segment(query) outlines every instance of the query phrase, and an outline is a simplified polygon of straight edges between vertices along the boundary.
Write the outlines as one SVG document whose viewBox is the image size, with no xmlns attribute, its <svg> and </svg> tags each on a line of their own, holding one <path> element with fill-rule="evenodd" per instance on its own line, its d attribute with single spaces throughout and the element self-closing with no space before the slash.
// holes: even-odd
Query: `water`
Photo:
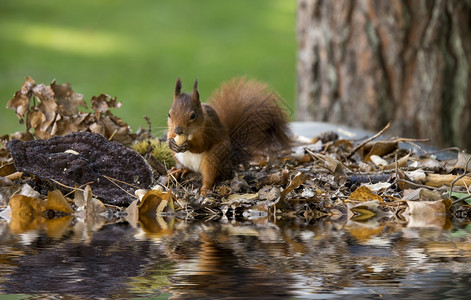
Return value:
<svg viewBox="0 0 471 300">
<path fill-rule="evenodd" d="M 55 220 L 54 226 L 47 223 L 35 228 L 21 231 L 6 223 L 0 223 L 0 293 L 15 298 L 50 298 L 72 296 L 79 298 L 138 298 L 143 297 L 159 299 L 206 298 L 230 299 L 265 298 L 335 299 L 347 296 L 351 299 L 445 299 L 466 299 L 471 285 L 471 230 L 464 225 L 447 226 L 447 230 L 434 226 L 410 228 L 405 224 L 390 221 L 362 223 L 350 221 L 324 221 L 310 222 L 293 219 L 273 223 L 265 219 L 251 222 L 221 221 L 189 222 L 159 219 L 133 226 L 126 222 L 86 224 L 76 219 Z"/>
</svg>

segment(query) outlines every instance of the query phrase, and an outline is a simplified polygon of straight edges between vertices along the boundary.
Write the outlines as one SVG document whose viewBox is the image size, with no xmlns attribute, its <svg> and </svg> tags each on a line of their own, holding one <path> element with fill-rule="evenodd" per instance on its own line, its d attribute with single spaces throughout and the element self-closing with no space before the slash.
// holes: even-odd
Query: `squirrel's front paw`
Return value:
<svg viewBox="0 0 471 300">
<path fill-rule="evenodd" d="M 205 186 L 203 186 L 200 191 L 200 194 L 203 196 L 207 196 L 211 191 L 211 189 Z"/>
<path fill-rule="evenodd" d="M 188 149 L 188 141 L 187 141 L 180 145 L 177 145 L 174 138 L 170 138 L 168 143 L 170 150 L 174 151 L 172 152 L 178 152 L 176 153 L 182 152 L 186 152 Z"/>
</svg>

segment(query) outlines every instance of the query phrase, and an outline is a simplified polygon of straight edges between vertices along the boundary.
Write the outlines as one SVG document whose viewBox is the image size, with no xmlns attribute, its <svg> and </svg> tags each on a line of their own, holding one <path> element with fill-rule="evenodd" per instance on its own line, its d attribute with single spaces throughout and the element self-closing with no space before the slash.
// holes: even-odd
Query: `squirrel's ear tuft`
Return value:
<svg viewBox="0 0 471 300">
<path fill-rule="evenodd" d="M 197 88 L 198 84 L 198 80 L 196 78 L 195 80 L 194 87 L 192 95 L 192 99 L 194 102 L 198 102 L 200 101 L 199 97 L 199 93 Z"/>
<path fill-rule="evenodd" d="M 182 85 L 181 80 L 182 79 L 178 78 L 175 85 L 174 97 L 174 101 L 181 93 L 181 91 Z"/>
</svg>

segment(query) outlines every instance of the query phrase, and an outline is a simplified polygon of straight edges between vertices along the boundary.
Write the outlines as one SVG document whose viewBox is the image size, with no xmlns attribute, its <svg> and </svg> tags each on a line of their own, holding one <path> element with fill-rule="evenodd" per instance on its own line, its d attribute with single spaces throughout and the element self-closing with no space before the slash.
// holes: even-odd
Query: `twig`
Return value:
<svg viewBox="0 0 471 300">
<path fill-rule="evenodd" d="M 461 150 L 460 148 L 456 147 L 451 147 L 447 148 L 444 148 L 430 153 L 428 154 L 433 155 L 439 153 L 450 151 L 455 151 L 460 152 Z"/>
<path fill-rule="evenodd" d="M 432 190 L 437 190 L 440 188 L 437 188 L 426 185 L 415 183 L 415 182 L 404 179 L 402 179 L 399 178 L 395 180 L 398 181 L 399 181 L 407 183 L 413 185 L 417 187 L 421 187 L 426 188 Z"/>
<path fill-rule="evenodd" d="M 369 142 L 375 139 L 381 135 L 388 129 L 390 128 L 391 124 L 391 122 L 388 122 L 388 123 L 383 129 L 373 136 L 364 141 L 355 147 L 352 151 L 347 157 L 347 159 L 351 158 L 359 149 Z"/>
<path fill-rule="evenodd" d="M 85 186 L 90 184 L 94 182 L 93 181 L 83 184 L 78 187 L 73 187 L 63 184 L 58 181 L 53 179 L 48 179 L 50 180 L 57 184 L 58 185 L 59 185 L 66 188 L 71 189 L 73 191 L 78 190 L 83 192 L 85 190 L 81 188 L 80 187 Z"/>
<path fill-rule="evenodd" d="M 471 197 L 471 195 L 470 195 L 454 200 L 452 203 L 452 205 L 458 202 L 470 199 Z"/>
<path fill-rule="evenodd" d="M 139 187 L 134 185 L 120 180 L 104 175 L 102 175 L 102 176 L 110 181 L 114 181 L 127 185 L 136 189 L 139 189 Z"/>
<path fill-rule="evenodd" d="M 411 141 L 407 141 L 406 143 L 418 149 L 424 153 L 426 155 L 431 155 L 428 152 L 417 144 Z"/>
<path fill-rule="evenodd" d="M 138 198 L 136 196 L 128 192 L 116 183 L 113 181 L 115 180 L 122 183 L 127 184 L 127 183 L 119 181 L 119 180 L 114 179 L 107 176 L 103 175 L 104 178 L 108 180 L 113 184 L 123 191 L 124 192 L 130 196 L 134 198 Z M 131 186 L 133 185 L 128 184 Z"/>
<path fill-rule="evenodd" d="M 114 136 L 117 132 L 118 129 L 115 129 L 111 136 L 109 137 L 109 141 L 112 141 L 114 137 Z"/>
</svg>

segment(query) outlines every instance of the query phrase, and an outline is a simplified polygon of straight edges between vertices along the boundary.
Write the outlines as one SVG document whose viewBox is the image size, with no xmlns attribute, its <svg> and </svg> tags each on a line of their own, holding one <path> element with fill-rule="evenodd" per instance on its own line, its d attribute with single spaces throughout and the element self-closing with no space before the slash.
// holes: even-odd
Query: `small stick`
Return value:
<svg viewBox="0 0 471 300">
<path fill-rule="evenodd" d="M 134 198 L 139 198 L 134 195 L 128 192 L 116 183 L 113 181 L 115 180 L 122 183 L 126 184 L 128 183 L 123 182 L 113 178 L 103 175 L 104 178 L 108 180 L 113 184 L 123 191 L 125 193 Z M 133 185 L 127 184 L 131 186 Z"/>
<path fill-rule="evenodd" d="M 114 181 L 127 185 L 136 189 L 139 189 L 140 187 L 134 185 L 120 180 L 118 179 L 113 178 L 105 175 L 101 175 L 105 178 L 112 182 Z"/>
<path fill-rule="evenodd" d="M 114 136 L 117 132 L 118 129 L 115 129 L 111 136 L 109 137 L 109 141 L 112 141 L 114 137 Z"/>
<path fill-rule="evenodd" d="M 415 182 L 404 179 L 397 178 L 396 181 L 399 181 L 407 183 L 415 186 L 418 187 L 426 188 L 432 190 L 437 190 L 440 188 L 437 188 L 421 184 L 415 183 Z"/>
<path fill-rule="evenodd" d="M 471 195 L 469 195 L 455 200 L 451 203 L 454 204 L 461 201 L 467 200 L 471 198 Z"/>
<path fill-rule="evenodd" d="M 362 147 L 369 142 L 375 139 L 381 135 L 391 126 L 391 122 L 388 122 L 388 123 L 383 129 L 373 136 L 364 141 L 354 148 L 351 153 L 347 156 L 347 158 L 351 158 L 355 152 L 356 152 Z"/>
</svg>

